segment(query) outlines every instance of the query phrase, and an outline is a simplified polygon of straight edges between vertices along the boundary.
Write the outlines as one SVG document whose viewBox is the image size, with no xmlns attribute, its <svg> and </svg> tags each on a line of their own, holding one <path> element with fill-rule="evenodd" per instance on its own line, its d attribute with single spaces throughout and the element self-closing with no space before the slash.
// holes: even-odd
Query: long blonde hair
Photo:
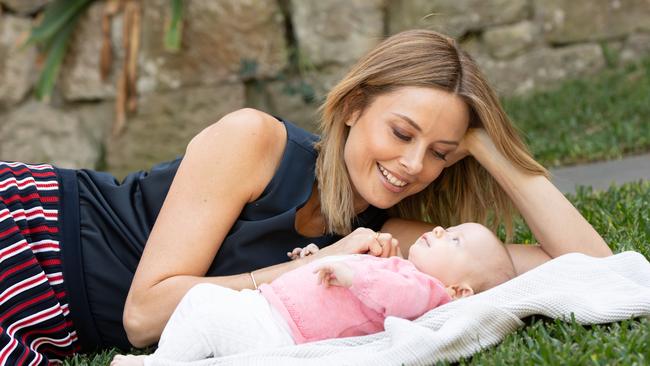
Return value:
<svg viewBox="0 0 650 366">
<path fill-rule="evenodd" d="M 354 112 L 361 112 L 378 96 L 406 86 L 437 88 L 458 95 L 466 102 L 470 110 L 470 127 L 483 127 L 498 148 L 514 165 L 531 174 L 548 175 L 547 170 L 533 159 L 503 109 L 498 99 L 472 58 L 458 47 L 454 39 L 430 30 L 412 30 L 399 33 L 385 40 L 356 63 L 344 78 L 329 93 L 320 110 L 321 141 L 317 146 L 319 154 L 316 164 L 316 171 L 322 211 L 326 221 L 328 231 L 344 235 L 350 232 L 354 218 L 353 193 L 343 154 L 349 128 L 346 124 Z M 448 226 L 469 221 L 484 223 L 494 229 L 504 223 L 507 233 L 511 234 L 514 210 L 511 200 L 490 174 L 472 157 L 468 157 L 442 171 L 438 178 L 424 190 L 405 199 L 389 210 L 390 215 Z"/>
</svg>

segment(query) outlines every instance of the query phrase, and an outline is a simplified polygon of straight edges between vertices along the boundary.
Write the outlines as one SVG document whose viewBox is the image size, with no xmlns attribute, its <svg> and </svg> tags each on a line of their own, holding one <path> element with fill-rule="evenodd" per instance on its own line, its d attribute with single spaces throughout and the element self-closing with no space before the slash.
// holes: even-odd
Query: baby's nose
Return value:
<svg viewBox="0 0 650 366">
<path fill-rule="evenodd" d="M 433 229 L 433 233 L 436 238 L 441 238 L 443 235 L 445 231 L 443 227 L 438 226 Z"/>
</svg>

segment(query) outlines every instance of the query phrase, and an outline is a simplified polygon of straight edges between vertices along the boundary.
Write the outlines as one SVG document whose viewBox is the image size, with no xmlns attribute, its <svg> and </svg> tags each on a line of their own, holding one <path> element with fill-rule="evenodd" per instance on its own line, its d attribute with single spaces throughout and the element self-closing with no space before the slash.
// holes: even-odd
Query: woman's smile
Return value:
<svg viewBox="0 0 650 366">
<path fill-rule="evenodd" d="M 380 174 L 380 179 L 385 187 L 392 192 L 399 193 L 403 192 L 408 184 L 408 182 L 404 180 L 397 176 L 397 174 L 393 173 L 381 165 L 382 164 L 377 163 L 378 170 Z"/>
</svg>

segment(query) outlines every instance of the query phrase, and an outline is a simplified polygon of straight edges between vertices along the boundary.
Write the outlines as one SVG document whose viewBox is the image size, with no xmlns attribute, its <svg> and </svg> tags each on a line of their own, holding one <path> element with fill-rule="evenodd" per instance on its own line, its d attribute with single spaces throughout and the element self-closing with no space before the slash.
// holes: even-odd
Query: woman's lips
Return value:
<svg viewBox="0 0 650 366">
<path fill-rule="evenodd" d="M 408 185 L 408 182 L 405 186 L 399 187 L 389 182 L 382 172 L 381 169 L 382 168 L 387 169 L 384 167 L 382 165 L 380 169 L 380 163 L 377 163 L 377 171 L 379 175 L 383 185 L 390 191 L 395 193 L 399 193 L 403 192 Z"/>
</svg>

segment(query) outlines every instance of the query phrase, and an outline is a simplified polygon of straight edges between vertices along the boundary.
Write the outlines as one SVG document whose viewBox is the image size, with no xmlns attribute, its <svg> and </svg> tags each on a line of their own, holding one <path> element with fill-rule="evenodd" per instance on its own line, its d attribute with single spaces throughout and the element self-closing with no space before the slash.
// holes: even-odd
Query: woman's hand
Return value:
<svg viewBox="0 0 650 366">
<path fill-rule="evenodd" d="M 370 229 L 364 228 L 359 228 L 330 246 L 320 249 L 316 255 L 322 257 L 332 255 L 357 254 L 370 254 L 379 257 L 387 257 L 394 256 L 399 254 L 398 247 L 398 241 L 389 233 L 384 233 L 376 232 Z"/>
</svg>

